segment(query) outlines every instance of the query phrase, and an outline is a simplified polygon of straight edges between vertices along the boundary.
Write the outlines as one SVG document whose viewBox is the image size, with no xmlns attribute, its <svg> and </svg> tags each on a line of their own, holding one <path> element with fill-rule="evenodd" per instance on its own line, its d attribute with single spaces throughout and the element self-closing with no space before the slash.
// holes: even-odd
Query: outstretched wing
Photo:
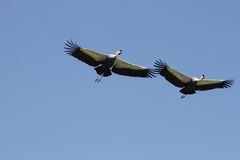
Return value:
<svg viewBox="0 0 240 160">
<path fill-rule="evenodd" d="M 185 86 L 187 83 L 191 81 L 191 78 L 175 70 L 168 66 L 166 62 L 164 62 L 161 60 L 157 60 L 154 65 L 155 68 L 156 66 L 155 72 L 163 76 L 168 81 L 177 87 L 181 87 L 181 88 Z"/>
<path fill-rule="evenodd" d="M 234 80 L 200 80 L 202 81 L 198 81 L 195 87 L 196 90 L 204 91 L 205 90 L 209 90 L 217 88 L 230 88 L 231 86 L 232 84 L 233 86 Z"/>
<path fill-rule="evenodd" d="M 107 57 L 107 55 L 99 53 L 83 48 L 79 47 L 75 42 L 71 41 L 67 41 L 65 44 L 66 46 L 64 48 L 66 53 L 70 55 L 91 66 L 93 66 L 95 67 L 102 63 Z"/>
<path fill-rule="evenodd" d="M 117 58 L 114 63 L 113 65 L 112 72 L 116 73 L 116 74 L 128 76 L 137 77 L 145 77 L 150 78 L 155 77 L 153 69 L 151 69 L 137 65 L 126 62 Z"/>
</svg>

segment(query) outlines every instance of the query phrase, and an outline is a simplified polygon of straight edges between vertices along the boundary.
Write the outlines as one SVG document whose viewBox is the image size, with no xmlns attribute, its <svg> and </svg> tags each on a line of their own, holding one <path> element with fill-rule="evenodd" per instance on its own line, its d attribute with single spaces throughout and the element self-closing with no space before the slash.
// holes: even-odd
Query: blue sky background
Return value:
<svg viewBox="0 0 240 160">
<path fill-rule="evenodd" d="M 155 0 L 137 1 L 123 0 L 119 1 L 109 0 L 69 0 L 65 1 L 3 0 L 0 4 L 1 33 L 0 40 L 1 49 L 0 60 L 1 85 L 0 94 L 0 159 L 9 160 L 80 160 L 130 160 L 134 159 L 141 160 L 149 159 L 154 160 L 210 160 L 214 159 L 223 160 L 229 159 L 234 160 L 240 159 L 240 107 L 239 98 L 240 20 L 240 2 L 236 0 L 204 0 L 198 1 L 182 0 L 173 0 L 161 1 Z M 97 76 L 92 68 L 65 54 L 63 49 L 65 41 L 70 39 L 74 40 L 81 46 L 105 53 L 114 53 L 118 48 L 124 51 L 120 58 L 144 66 L 151 67 L 156 59 L 161 58 L 173 67 L 191 76 L 198 76 L 202 74 L 211 79 L 235 79 L 236 83 L 231 89 L 200 92 L 196 95 L 181 99 L 178 90 L 161 77 L 150 79 L 132 78 L 116 75 L 103 79 L 100 84 L 93 83 Z"/>
</svg>

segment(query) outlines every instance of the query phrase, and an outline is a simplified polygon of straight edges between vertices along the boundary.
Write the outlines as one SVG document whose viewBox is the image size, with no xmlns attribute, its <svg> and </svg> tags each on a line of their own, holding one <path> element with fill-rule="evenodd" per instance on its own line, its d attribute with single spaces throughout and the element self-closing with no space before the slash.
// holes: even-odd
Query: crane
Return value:
<svg viewBox="0 0 240 160">
<path fill-rule="evenodd" d="M 113 54 L 106 54 L 100 53 L 95 51 L 80 47 L 76 43 L 71 40 L 72 41 L 67 41 L 64 48 L 66 53 L 89 65 L 90 66 L 94 67 L 94 68 L 98 75 L 99 75 L 95 81 L 95 82 L 99 83 L 101 81 L 102 77 L 107 77 L 113 74 L 111 72 L 121 75 L 135 77 L 142 77 L 151 78 L 155 77 L 154 73 L 154 69 L 149 68 L 134 64 L 124 61 L 118 58 L 118 56 L 122 54 L 124 52 L 122 50 L 118 50 Z"/>
<path fill-rule="evenodd" d="M 196 91 L 204 91 L 218 88 L 222 89 L 223 88 L 229 88 L 233 85 L 234 81 L 235 80 L 215 80 L 205 79 L 205 75 L 201 75 L 199 78 L 195 77 L 191 77 L 187 76 L 172 68 L 165 62 L 160 59 L 155 61 L 154 67 L 156 67 L 155 72 L 159 74 L 164 77 L 165 77 L 166 80 L 172 84 L 177 87 L 182 88 L 180 91 L 183 95 L 180 97 L 183 98 L 187 96 L 185 95 L 196 94 Z"/>
</svg>

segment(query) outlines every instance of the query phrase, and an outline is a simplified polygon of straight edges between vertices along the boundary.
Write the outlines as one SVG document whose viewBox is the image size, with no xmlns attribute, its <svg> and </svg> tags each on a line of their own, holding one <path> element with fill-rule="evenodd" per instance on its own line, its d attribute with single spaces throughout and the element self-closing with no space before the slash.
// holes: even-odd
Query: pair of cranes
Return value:
<svg viewBox="0 0 240 160">
<path fill-rule="evenodd" d="M 205 76 L 203 75 L 199 78 L 187 76 L 177 71 L 172 68 L 165 62 L 159 59 L 155 61 L 154 66 L 156 68 L 149 68 L 129 63 L 118 58 L 119 55 L 122 54 L 122 50 L 118 50 L 113 54 L 106 54 L 100 53 L 84 48 L 78 46 L 75 42 L 71 41 L 67 41 L 64 48 L 66 53 L 91 66 L 95 69 L 98 75 L 99 75 L 95 81 L 95 82 L 99 83 L 103 77 L 107 77 L 113 74 L 111 72 L 121 75 L 135 77 L 142 77 L 151 78 L 156 77 L 156 74 L 159 74 L 164 77 L 168 81 L 175 86 L 181 88 L 180 92 L 184 95 L 180 97 L 183 98 L 187 95 L 194 94 L 198 91 L 204 91 L 219 88 L 229 88 L 234 82 L 234 80 L 211 80 L 205 79 Z"/>
</svg>

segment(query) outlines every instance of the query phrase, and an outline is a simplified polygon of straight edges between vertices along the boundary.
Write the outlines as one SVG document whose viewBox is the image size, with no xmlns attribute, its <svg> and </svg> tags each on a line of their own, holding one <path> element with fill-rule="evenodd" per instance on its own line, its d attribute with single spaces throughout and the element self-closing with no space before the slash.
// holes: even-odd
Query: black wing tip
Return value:
<svg viewBox="0 0 240 160">
<path fill-rule="evenodd" d="M 65 48 L 64 46 L 65 51 L 63 51 L 70 55 L 72 55 L 76 50 L 80 48 L 77 44 L 78 43 L 71 41 L 73 40 L 67 40 L 65 43 Z"/>
<path fill-rule="evenodd" d="M 155 70 L 156 69 L 148 69 L 146 78 L 155 78 L 156 77 L 155 73 L 156 75 Z"/>
<path fill-rule="evenodd" d="M 221 88 L 229 88 L 234 84 L 234 80 L 230 79 L 232 80 L 225 80 L 223 84 L 223 87 Z"/>
<path fill-rule="evenodd" d="M 154 73 L 160 74 L 167 66 L 168 68 L 168 64 L 164 61 L 163 61 L 160 59 L 156 60 L 154 63 L 154 67 L 157 67 L 154 69 Z"/>
</svg>

